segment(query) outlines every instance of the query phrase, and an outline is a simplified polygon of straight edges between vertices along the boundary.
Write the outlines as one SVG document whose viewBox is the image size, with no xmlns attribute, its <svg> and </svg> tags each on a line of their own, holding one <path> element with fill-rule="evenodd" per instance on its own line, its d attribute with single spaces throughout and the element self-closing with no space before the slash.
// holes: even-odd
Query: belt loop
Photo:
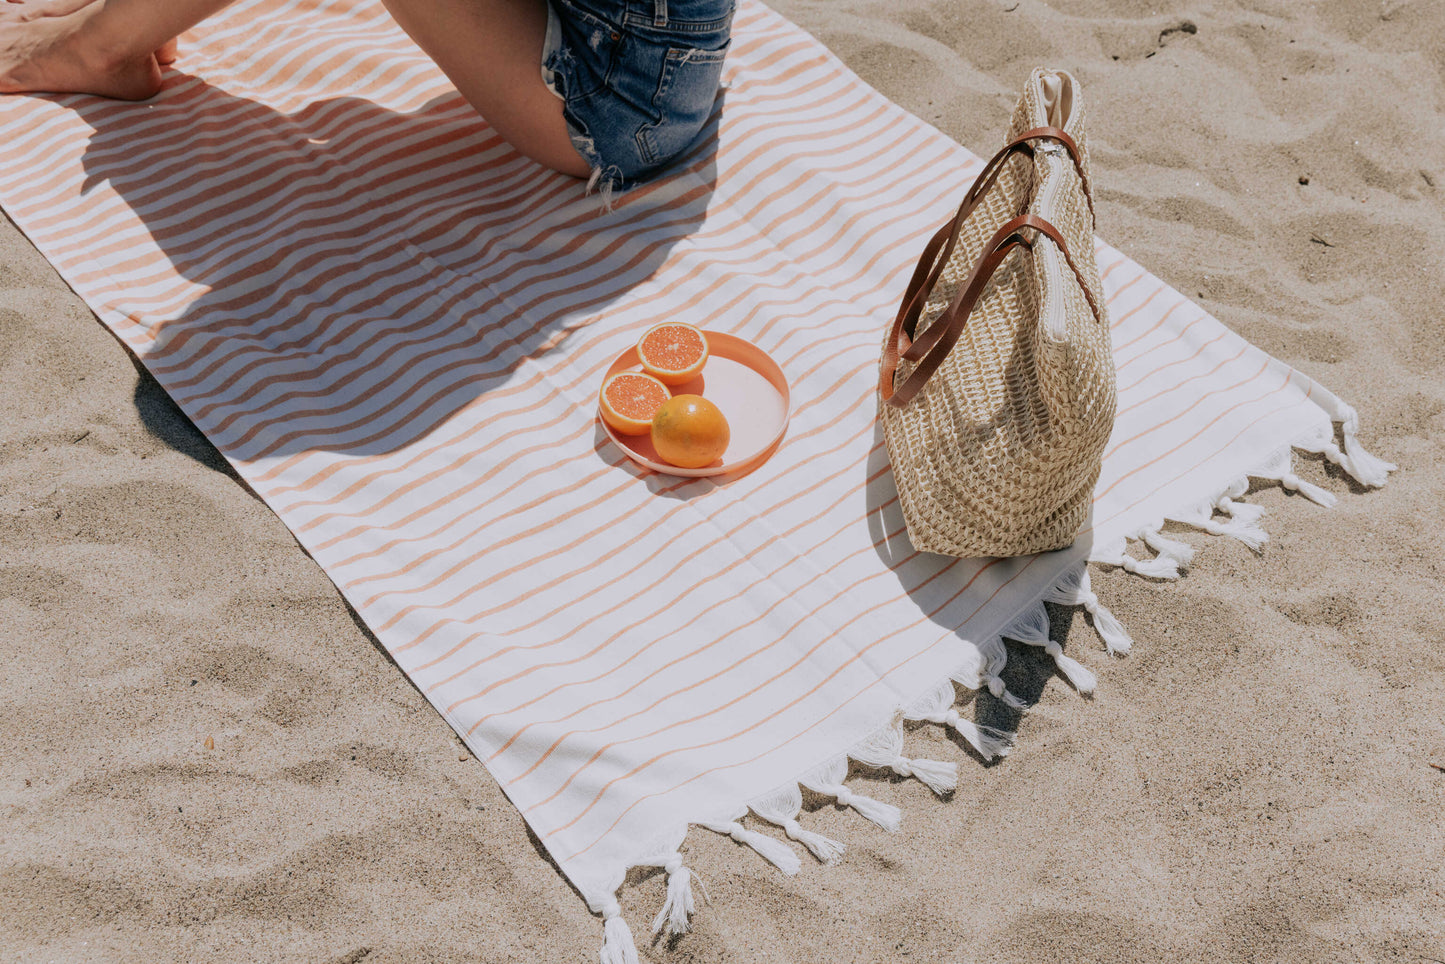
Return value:
<svg viewBox="0 0 1445 964">
<path fill-rule="evenodd" d="M 654 18 L 653 22 L 655 27 L 666 27 L 668 23 L 668 15 L 667 0 L 654 0 Z"/>
</svg>

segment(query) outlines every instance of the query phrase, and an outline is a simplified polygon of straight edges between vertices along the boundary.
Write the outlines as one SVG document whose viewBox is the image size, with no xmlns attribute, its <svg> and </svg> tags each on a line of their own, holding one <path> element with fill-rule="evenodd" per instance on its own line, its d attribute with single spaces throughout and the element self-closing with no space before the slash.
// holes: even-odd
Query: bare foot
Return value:
<svg viewBox="0 0 1445 964">
<path fill-rule="evenodd" d="M 87 93 L 127 100 L 142 100 L 154 95 L 161 86 L 161 66 L 175 61 L 176 43 L 174 38 L 158 50 L 137 55 L 123 52 L 122 38 L 105 37 L 93 26 L 94 14 L 104 6 L 103 0 L 3 0 L 0 4 L 0 93 L 36 92 Z"/>
</svg>

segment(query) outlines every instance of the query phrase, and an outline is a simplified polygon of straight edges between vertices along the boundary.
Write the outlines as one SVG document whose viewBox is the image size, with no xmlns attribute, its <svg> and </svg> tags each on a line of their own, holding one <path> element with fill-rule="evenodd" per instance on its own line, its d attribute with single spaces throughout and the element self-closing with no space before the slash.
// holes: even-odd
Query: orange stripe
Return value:
<svg viewBox="0 0 1445 964">
<path fill-rule="evenodd" d="M 929 652 L 946 640 L 959 633 L 968 622 L 975 616 L 1005 588 L 1026 571 L 1039 558 L 1035 556 L 1022 566 L 1020 570 L 1002 584 L 985 600 L 977 607 L 971 615 L 940 640 L 921 652 L 907 659 L 900 661 L 887 671 L 880 674 L 878 679 L 862 687 L 854 695 L 834 709 L 790 738 L 759 754 L 751 759 L 756 760 L 796 740 L 826 720 L 844 709 L 853 701 L 877 686 L 886 683 L 889 673 L 924 653 Z M 690 752 L 697 749 L 702 749 L 725 742 L 733 737 L 729 736 L 722 739 L 684 749 L 669 752 L 640 765 L 631 772 L 612 781 L 603 788 L 585 810 L 567 824 L 556 828 L 544 835 L 544 839 L 573 825 L 579 820 L 594 806 L 606 789 L 619 780 L 630 776 L 634 773 L 658 759 L 671 755 L 676 752 Z M 688 780 L 662 791 L 646 795 L 640 798 L 620 813 L 611 826 L 586 847 L 559 859 L 568 860 L 573 859 L 590 849 L 618 824 L 626 814 L 636 807 L 643 800 L 655 795 L 669 793 L 681 786 L 700 778 L 724 767 L 714 767 L 696 774 Z M 816 689 L 820 688 L 845 668 L 848 664 L 839 667 L 827 678 L 815 686 L 813 690 L 806 693 L 796 699 L 792 703 L 748 728 L 748 730 L 754 729 L 774 718 L 812 694 Z M 993 566 L 998 560 L 992 560 L 983 567 L 969 582 L 944 604 L 922 619 L 911 625 L 917 625 L 939 612 L 970 587 L 974 581 L 985 571 Z M 880 640 L 869 645 L 849 660 L 850 665 L 871 650 L 886 640 Z M 527 812 L 529 820 L 533 819 L 531 807 Z"/>
</svg>

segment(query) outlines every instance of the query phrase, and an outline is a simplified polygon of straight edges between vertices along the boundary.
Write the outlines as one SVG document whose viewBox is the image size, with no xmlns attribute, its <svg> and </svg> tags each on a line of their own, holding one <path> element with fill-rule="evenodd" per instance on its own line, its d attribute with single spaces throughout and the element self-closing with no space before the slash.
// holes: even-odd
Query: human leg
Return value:
<svg viewBox="0 0 1445 964">
<path fill-rule="evenodd" d="M 560 103 L 541 78 L 540 63 L 547 22 L 546 0 L 384 0 L 387 9 L 414 41 L 435 61 L 465 99 L 484 117 L 492 128 L 523 154 L 555 170 L 578 177 L 587 177 L 590 167 L 572 145 Z"/>
<path fill-rule="evenodd" d="M 175 37 L 230 4 L 230 0 L 8 0 L 0 4 L 0 93 L 31 92 L 80 92 L 131 100 L 144 99 L 157 93 L 161 82 L 160 66 L 175 58 Z"/>
</svg>

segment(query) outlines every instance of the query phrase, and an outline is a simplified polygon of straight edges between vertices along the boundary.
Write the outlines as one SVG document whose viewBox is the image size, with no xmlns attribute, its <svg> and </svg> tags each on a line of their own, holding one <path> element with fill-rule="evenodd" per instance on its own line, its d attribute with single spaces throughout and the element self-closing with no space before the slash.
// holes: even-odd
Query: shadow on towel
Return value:
<svg viewBox="0 0 1445 964">
<path fill-rule="evenodd" d="M 89 100 L 74 107 L 94 129 L 84 156 L 87 191 L 108 187 L 141 219 L 173 271 L 192 284 L 195 295 L 180 311 L 144 301 L 148 264 L 129 281 L 124 263 L 112 268 L 118 306 L 150 329 L 154 339 L 144 362 L 197 426 L 231 458 L 256 460 L 321 449 L 361 456 L 391 452 L 420 440 L 488 392 L 507 383 L 527 360 L 568 349 L 568 335 L 603 320 L 607 309 L 667 262 L 672 248 L 701 224 L 714 186 L 717 118 L 677 174 L 624 195 L 606 212 L 580 181 L 544 171 L 505 145 L 456 94 L 403 114 L 354 96 L 312 101 L 289 114 L 183 74 L 168 77 L 171 95 L 141 106 Z M 138 108 L 166 134 L 136 141 L 124 120 Z M 198 223 L 197 210 L 214 212 Z"/>
<path fill-rule="evenodd" d="M 964 559 L 916 550 L 909 540 L 893 474 L 888 470 L 889 460 L 881 423 L 875 425 L 875 442 L 867 466 L 867 518 L 874 549 L 927 619 L 946 630 L 957 632 L 961 613 L 949 604 L 963 587 L 991 561 L 986 559 Z M 1027 704 L 1036 703 L 1056 671 L 1054 661 L 1039 647 L 1007 641 L 1008 661 L 1001 673 L 1008 690 Z M 1016 730 L 1023 714 L 983 688 L 976 693 L 975 723 L 1010 732 Z M 1061 617 L 1067 608 L 1050 605 L 1050 638 L 1067 649 L 1071 620 Z M 1092 544 L 1091 526 L 1085 523 L 1085 534 L 1067 552 L 1085 558 Z M 1000 561 L 999 565 L 1009 570 L 1024 567 L 1028 557 Z"/>
</svg>

